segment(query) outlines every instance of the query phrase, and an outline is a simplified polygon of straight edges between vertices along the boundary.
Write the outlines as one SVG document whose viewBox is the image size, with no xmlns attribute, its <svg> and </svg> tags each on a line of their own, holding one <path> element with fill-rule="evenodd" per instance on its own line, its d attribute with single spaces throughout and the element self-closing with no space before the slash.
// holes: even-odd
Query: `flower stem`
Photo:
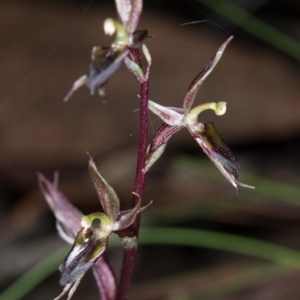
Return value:
<svg viewBox="0 0 300 300">
<path fill-rule="evenodd" d="M 145 82 L 141 84 L 140 111 L 140 126 L 139 143 L 137 163 L 134 191 L 137 194 L 141 197 L 143 196 L 146 180 L 146 173 L 144 171 L 146 163 L 146 154 L 148 142 L 148 106 L 149 84 L 149 76 L 147 76 Z M 137 251 L 137 237 L 139 232 L 141 215 L 138 214 L 131 228 L 131 234 L 130 232 L 121 238 L 123 243 L 124 251 L 120 279 L 117 292 L 116 300 L 126 300 L 129 296 L 129 290 L 136 257 Z M 134 207 L 137 203 L 139 199 L 136 195 L 133 195 L 132 206 Z"/>
<path fill-rule="evenodd" d="M 141 88 L 140 111 L 140 128 L 139 145 L 137 163 L 134 191 L 137 194 L 141 197 L 143 196 L 146 180 L 146 174 L 144 171 L 146 164 L 146 158 L 148 142 L 148 106 L 149 84 L 149 78 L 147 78 L 145 82 L 141 84 Z M 140 223 L 140 213 L 135 220 L 132 227 L 135 234 L 137 236 L 139 231 Z M 132 207 L 136 206 L 139 199 L 136 195 L 133 194 Z"/>
</svg>

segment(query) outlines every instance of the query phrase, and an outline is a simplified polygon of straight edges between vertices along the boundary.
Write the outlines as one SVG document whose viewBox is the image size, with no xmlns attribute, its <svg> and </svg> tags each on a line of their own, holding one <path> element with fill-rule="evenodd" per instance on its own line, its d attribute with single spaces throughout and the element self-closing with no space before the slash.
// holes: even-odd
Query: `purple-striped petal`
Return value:
<svg viewBox="0 0 300 300">
<path fill-rule="evenodd" d="M 165 123 L 171 126 L 181 126 L 183 125 L 184 115 L 180 109 L 171 107 L 166 107 L 158 104 L 150 100 L 148 102 L 148 109 L 156 115 L 160 117 Z"/>
<path fill-rule="evenodd" d="M 165 123 L 163 123 L 157 131 L 154 136 L 148 149 L 147 155 L 146 166 L 144 172 L 148 172 L 151 167 L 160 157 L 163 153 L 166 147 L 168 141 L 171 137 L 174 134 L 182 128 L 182 126 L 171 126 Z"/>
</svg>

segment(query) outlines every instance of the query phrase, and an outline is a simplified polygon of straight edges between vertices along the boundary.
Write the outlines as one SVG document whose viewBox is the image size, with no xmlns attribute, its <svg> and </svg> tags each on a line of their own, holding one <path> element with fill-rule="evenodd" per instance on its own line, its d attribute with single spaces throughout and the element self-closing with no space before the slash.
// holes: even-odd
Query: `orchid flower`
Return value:
<svg viewBox="0 0 300 300">
<path fill-rule="evenodd" d="M 147 207 L 141 207 L 141 198 L 137 195 L 139 200 L 134 208 L 120 212 L 120 203 L 117 195 L 113 189 L 106 181 L 98 171 L 92 158 L 90 156 L 89 165 L 89 171 L 104 212 L 96 212 L 89 215 L 83 216 L 81 212 L 77 210 L 57 188 L 56 185 L 48 181 L 42 174 L 38 174 L 39 184 L 41 190 L 57 221 L 57 229 L 60 236 L 69 244 L 73 244 L 69 253 L 59 267 L 61 274 L 60 285 L 64 287 L 62 292 L 55 300 L 59 299 L 68 292 L 68 300 L 71 298 L 87 270 L 92 269 L 103 300 L 115 300 L 116 285 L 114 276 L 110 267 L 101 255 L 106 249 L 110 235 L 114 232 L 122 230 L 131 226 L 137 215 Z"/>
<path fill-rule="evenodd" d="M 109 47 L 95 46 L 92 49 L 90 62 L 88 68 L 87 73 L 74 82 L 73 86 L 64 99 L 65 103 L 72 96 L 74 92 L 84 85 L 86 85 L 89 89 L 92 96 L 97 88 L 100 96 L 105 97 L 105 85 L 110 76 L 118 69 L 124 60 L 127 67 L 134 74 L 141 71 L 140 64 L 140 60 L 135 54 L 135 49 L 142 45 L 143 41 L 148 35 L 148 30 L 136 30 L 137 25 L 142 11 L 142 0 L 115 0 L 120 21 L 109 18 L 104 21 L 104 31 L 106 35 L 115 35 L 115 39 Z M 143 45 L 143 52 L 148 52 L 145 45 Z"/>
<path fill-rule="evenodd" d="M 147 163 L 144 172 L 147 172 L 156 160 L 161 156 L 165 149 L 167 143 L 171 136 L 182 128 L 187 128 L 191 135 L 209 158 L 215 165 L 227 180 L 237 189 L 238 185 L 250 188 L 255 188 L 237 181 L 240 166 L 234 155 L 222 140 L 213 123 L 204 124 L 198 121 L 198 117 L 200 113 L 211 108 L 218 116 L 225 114 L 226 110 L 226 102 L 210 103 L 205 103 L 192 108 L 193 103 L 197 93 L 202 84 L 217 64 L 221 57 L 226 47 L 233 37 L 231 35 L 223 44 L 209 62 L 195 78 L 191 84 L 185 97 L 183 104 L 183 108 L 165 107 L 149 100 L 148 109 L 161 118 L 164 122 L 156 133 L 148 149 Z"/>
</svg>

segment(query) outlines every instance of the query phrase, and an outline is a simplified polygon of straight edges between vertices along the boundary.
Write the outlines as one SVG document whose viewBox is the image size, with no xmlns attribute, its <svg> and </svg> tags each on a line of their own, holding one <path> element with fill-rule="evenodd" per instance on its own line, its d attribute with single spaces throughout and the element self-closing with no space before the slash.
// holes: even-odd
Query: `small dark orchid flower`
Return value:
<svg viewBox="0 0 300 300">
<path fill-rule="evenodd" d="M 135 72 L 134 70 L 138 68 L 135 64 L 139 62 L 134 59 L 134 55 L 129 55 L 134 49 L 139 47 L 148 35 L 148 30 L 139 30 L 135 31 L 142 11 L 142 0 L 116 0 L 117 11 L 121 22 L 110 18 L 104 21 L 104 33 L 111 36 L 115 34 L 115 38 L 113 42 L 109 47 L 95 46 L 92 49 L 90 62 L 87 73 L 74 82 L 73 86 L 64 99 L 65 103 L 72 96 L 74 92 L 84 85 L 86 85 L 89 89 L 92 96 L 97 88 L 100 96 L 105 97 L 105 85 L 109 77 L 116 71 L 127 56 L 131 56 L 125 60 L 133 61 L 134 65 L 127 63 L 125 64 L 130 71 Z"/>
<path fill-rule="evenodd" d="M 226 47 L 233 37 L 232 35 L 223 44 L 211 60 L 195 78 L 189 88 L 183 103 L 183 108 L 167 107 L 162 106 L 150 100 L 147 108 L 162 119 L 164 123 L 157 131 L 148 149 L 148 154 L 146 167 L 144 171 L 147 172 L 156 160 L 161 156 L 165 149 L 167 143 L 171 136 L 182 128 L 187 128 L 191 135 L 200 146 L 204 152 L 215 165 L 223 175 L 236 189 L 238 185 L 251 188 L 253 187 L 242 183 L 237 180 L 240 166 L 234 155 L 222 140 L 213 123 L 204 124 L 198 121 L 198 117 L 201 112 L 210 109 L 220 116 L 226 112 L 226 102 L 212 103 L 205 103 L 192 108 L 195 97 L 201 85 L 214 68 L 220 59 Z"/>
<path fill-rule="evenodd" d="M 75 208 L 57 188 L 55 184 L 50 183 L 42 174 L 38 174 L 39 184 L 41 190 L 48 204 L 55 215 L 57 222 L 57 227 L 59 235 L 69 244 L 73 244 L 69 253 L 59 267 L 61 274 L 60 285 L 65 287 L 62 292 L 55 300 L 59 299 L 67 293 L 70 300 L 85 273 L 92 268 L 103 299 L 107 300 L 111 300 L 115 299 L 115 279 L 109 266 L 101 255 L 106 249 L 110 235 L 114 232 L 122 230 L 132 225 L 138 213 L 139 213 L 147 207 L 141 207 L 141 200 L 138 194 L 139 201 L 134 208 L 124 211 L 120 211 L 120 205 L 118 197 L 114 190 L 105 180 L 98 171 L 92 158 L 90 156 L 89 166 L 89 170 L 101 204 L 104 212 L 96 212 L 89 215 L 85 216 Z"/>
</svg>

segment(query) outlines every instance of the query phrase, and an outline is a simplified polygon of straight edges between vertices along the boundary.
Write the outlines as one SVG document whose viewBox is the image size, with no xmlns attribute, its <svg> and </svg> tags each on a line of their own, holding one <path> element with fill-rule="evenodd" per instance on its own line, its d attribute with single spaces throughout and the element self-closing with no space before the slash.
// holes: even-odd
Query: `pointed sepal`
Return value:
<svg viewBox="0 0 300 300">
<path fill-rule="evenodd" d="M 185 98 L 183 107 L 185 112 L 191 111 L 190 110 L 192 106 L 196 95 L 199 89 L 204 81 L 213 70 L 219 61 L 222 56 L 224 52 L 226 47 L 233 38 L 233 36 L 230 36 L 221 46 L 216 53 L 209 62 L 194 79 L 191 84 L 189 88 Z"/>
<path fill-rule="evenodd" d="M 68 93 L 63 100 L 65 102 L 67 102 L 74 93 L 75 92 L 80 88 L 86 84 L 86 80 L 87 76 L 85 75 L 84 75 L 79 78 L 79 79 L 74 82 L 72 87 Z"/>
<path fill-rule="evenodd" d="M 120 208 L 119 199 L 117 195 L 113 189 L 102 176 L 97 169 L 92 157 L 90 155 L 89 158 L 89 168 L 90 174 L 92 179 L 101 204 L 104 212 L 113 222 L 115 222 L 120 211 Z"/>
<path fill-rule="evenodd" d="M 58 190 L 56 185 L 47 180 L 41 173 L 37 173 L 38 179 L 39 187 L 44 197 L 50 208 L 54 214 L 58 223 L 58 228 L 60 228 L 59 232 L 61 237 L 67 242 L 73 241 L 78 232 L 81 228 L 81 220 L 82 214 L 76 207 L 72 205 L 63 193 Z"/>
<path fill-rule="evenodd" d="M 142 47 L 142 51 L 146 59 L 148 65 L 147 66 L 145 74 L 142 68 L 140 53 L 134 48 L 130 48 L 129 52 L 127 57 L 125 57 L 124 61 L 127 68 L 136 78 L 139 82 L 141 84 L 148 80 L 149 80 L 150 69 L 152 62 L 151 56 L 149 51 L 145 44 L 143 44 Z"/>
<path fill-rule="evenodd" d="M 131 0 L 115 0 L 116 7 L 119 18 L 124 26 L 127 28 L 130 19 L 132 8 Z"/>
<path fill-rule="evenodd" d="M 139 21 L 142 10 L 143 1 L 141 0 L 115 0 L 117 11 L 117 12 L 122 23 L 129 33 L 133 33 L 136 29 Z"/>
<path fill-rule="evenodd" d="M 130 18 L 127 27 L 126 25 L 127 30 L 129 33 L 133 33 L 136 29 L 142 12 L 143 4 L 143 0 L 131 0 L 132 6 L 130 14 Z"/>
</svg>

